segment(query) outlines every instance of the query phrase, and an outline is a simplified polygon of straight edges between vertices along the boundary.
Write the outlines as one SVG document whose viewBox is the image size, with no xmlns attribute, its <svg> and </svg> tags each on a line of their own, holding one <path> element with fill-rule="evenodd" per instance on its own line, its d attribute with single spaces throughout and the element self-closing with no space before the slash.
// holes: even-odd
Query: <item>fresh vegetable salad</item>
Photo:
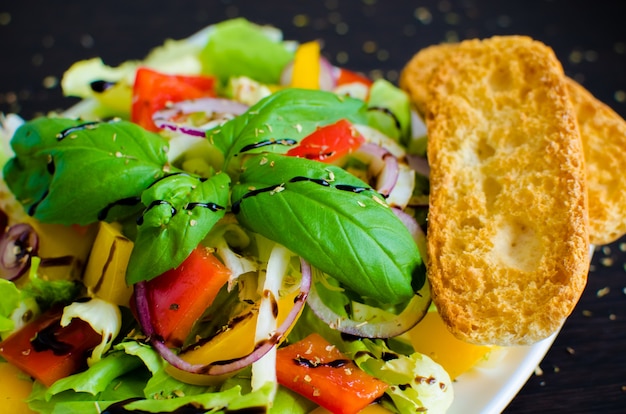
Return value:
<svg viewBox="0 0 626 414">
<path fill-rule="evenodd" d="M 427 208 L 428 170 L 423 156 L 425 132 L 403 92 L 384 79 L 374 80 L 335 66 L 322 57 L 318 42 L 295 43 L 283 40 L 280 30 L 237 19 L 216 24 L 185 40 L 167 42 L 144 59 L 109 68 L 99 59 L 78 62 L 67 70 L 62 83 L 64 94 L 84 99 L 65 113 L 24 121 L 13 114 L 2 119 L 5 147 L 3 181 L 10 191 L 3 195 L 0 327 L 2 359 L 21 370 L 14 380 L 35 379 L 26 401 L 31 410 L 44 413 L 252 412 L 303 413 L 324 409 L 337 413 L 355 413 L 375 406 L 393 412 L 444 412 L 454 399 L 450 373 L 424 353 L 441 334 L 419 322 L 433 319 L 425 267 L 423 226 Z"/>
</svg>

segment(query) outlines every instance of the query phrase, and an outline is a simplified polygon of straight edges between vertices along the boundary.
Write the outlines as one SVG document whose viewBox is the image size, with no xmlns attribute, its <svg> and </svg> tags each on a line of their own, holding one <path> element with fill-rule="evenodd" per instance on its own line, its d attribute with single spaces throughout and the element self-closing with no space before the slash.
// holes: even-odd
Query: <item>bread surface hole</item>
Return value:
<svg viewBox="0 0 626 414">
<path fill-rule="evenodd" d="M 484 161 L 494 155 L 496 151 L 494 147 L 488 143 L 485 138 L 480 138 L 474 150 L 477 156 L 480 161 Z"/>
<path fill-rule="evenodd" d="M 483 181 L 482 185 L 485 196 L 486 204 L 487 209 L 490 210 L 493 206 L 496 200 L 502 189 L 502 186 L 495 178 L 488 176 Z"/>
<path fill-rule="evenodd" d="M 494 91 L 505 91 L 511 89 L 514 83 L 510 68 L 506 67 L 500 67 L 493 71 L 493 72 L 489 79 L 489 84 L 490 88 Z"/>
<path fill-rule="evenodd" d="M 526 272 L 531 272 L 537 269 L 540 264 L 542 253 L 540 241 L 535 232 L 529 225 L 519 221 L 505 221 L 498 226 L 492 240 L 493 242 L 493 248 L 492 253 L 495 259 L 506 266 Z"/>
</svg>

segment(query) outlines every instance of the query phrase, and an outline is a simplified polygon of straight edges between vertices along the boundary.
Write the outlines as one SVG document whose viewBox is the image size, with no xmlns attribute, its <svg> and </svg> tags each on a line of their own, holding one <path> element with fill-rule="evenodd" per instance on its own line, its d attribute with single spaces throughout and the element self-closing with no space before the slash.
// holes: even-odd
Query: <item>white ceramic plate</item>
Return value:
<svg viewBox="0 0 626 414">
<path fill-rule="evenodd" d="M 453 385 L 455 394 L 454 402 L 446 414 L 497 414 L 502 412 L 524 385 L 540 363 L 551 346 L 557 334 L 531 346 L 523 346 L 497 349 L 491 352 L 489 359 L 484 363 L 480 364 L 470 371 L 459 376 Z"/>
</svg>

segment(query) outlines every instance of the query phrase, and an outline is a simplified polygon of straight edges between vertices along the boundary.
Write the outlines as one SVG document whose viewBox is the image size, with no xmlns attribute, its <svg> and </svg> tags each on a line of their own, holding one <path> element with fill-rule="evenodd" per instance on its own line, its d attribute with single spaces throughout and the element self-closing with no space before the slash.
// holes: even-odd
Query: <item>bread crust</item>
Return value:
<svg viewBox="0 0 626 414">
<path fill-rule="evenodd" d="M 623 178 L 623 169 L 626 164 L 626 121 L 611 108 L 594 97 L 589 91 L 572 79 L 566 78 L 569 95 L 574 106 L 583 144 L 585 157 L 589 199 L 590 243 L 598 245 L 608 244 L 626 234 L 626 182 Z"/>
<path fill-rule="evenodd" d="M 574 107 L 585 154 L 589 207 L 589 236 L 591 244 L 602 245 L 613 242 L 626 234 L 626 180 L 622 179 L 622 170 L 626 162 L 626 121 L 607 105 L 601 102 L 582 86 L 572 79 L 565 77 L 570 99 Z M 429 83 L 435 71 L 441 63 L 454 54 L 458 47 L 458 43 L 443 43 L 424 48 L 415 54 L 402 70 L 399 82 L 400 87 L 408 93 L 418 113 L 424 117 L 430 92 Z"/>
<path fill-rule="evenodd" d="M 444 321 L 455 336 L 471 343 L 505 345 L 530 344 L 547 337 L 558 330 L 577 302 L 585 286 L 589 263 L 588 212 L 584 157 L 574 111 L 568 95 L 562 67 L 550 48 L 522 35 L 463 41 L 434 69 L 428 85 L 428 100 L 425 108 L 428 133 L 428 156 L 431 168 L 431 189 L 428 222 L 428 275 L 435 303 Z"/>
</svg>

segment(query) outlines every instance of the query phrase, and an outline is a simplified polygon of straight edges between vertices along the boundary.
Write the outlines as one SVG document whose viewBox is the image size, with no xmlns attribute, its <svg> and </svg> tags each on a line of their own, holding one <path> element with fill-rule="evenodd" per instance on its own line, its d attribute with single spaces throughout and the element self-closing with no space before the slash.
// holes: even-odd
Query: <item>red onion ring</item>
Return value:
<svg viewBox="0 0 626 414">
<path fill-rule="evenodd" d="M 155 112 L 152 117 L 153 121 L 158 128 L 175 132 L 177 131 L 191 136 L 204 137 L 206 132 L 203 128 L 182 124 L 171 120 L 175 117 L 191 113 L 202 112 L 206 113 L 208 118 L 214 120 L 229 119 L 228 115 L 239 115 L 245 112 L 249 108 L 245 104 L 232 100 L 220 98 L 200 98 L 202 99 L 188 100 L 174 103 L 164 109 Z"/>
<path fill-rule="evenodd" d="M 145 335 L 149 338 L 151 344 L 163 358 L 174 367 L 191 373 L 207 375 L 220 375 L 235 372 L 257 361 L 279 343 L 283 336 L 296 321 L 307 299 L 311 286 L 311 266 L 301 257 L 301 268 L 302 276 L 300 286 L 300 292 L 294 301 L 294 306 L 285 319 L 268 340 L 258 343 L 252 352 L 240 358 L 226 361 L 217 361 L 207 364 L 191 364 L 181 358 L 165 345 L 162 338 L 157 336 L 152 323 L 148 300 L 145 289 L 145 282 L 140 282 L 135 285 L 136 304 L 139 322 Z"/>
<path fill-rule="evenodd" d="M 402 222 L 409 231 L 419 249 L 421 255 L 424 260 L 427 254 L 426 239 L 426 234 L 415 218 L 411 215 L 399 208 L 392 207 L 392 210 L 396 215 Z"/>
<path fill-rule="evenodd" d="M 381 146 L 367 142 L 362 144 L 354 154 L 362 154 L 366 156 L 370 162 L 370 171 L 377 176 L 376 189 L 379 193 L 385 197 L 389 195 L 395 186 L 399 175 L 398 159 L 390 152 Z"/>
<path fill-rule="evenodd" d="M 430 174 L 430 167 L 426 158 L 418 155 L 412 154 L 408 154 L 404 157 L 406 157 L 407 163 L 411 169 L 424 176 L 428 178 Z"/>
<path fill-rule="evenodd" d="M 37 254 L 39 242 L 39 238 L 34 228 L 28 224 L 24 223 L 19 223 L 9 227 L 6 231 L 0 238 L 0 277 L 7 280 L 14 280 L 23 275 L 30 266 L 32 256 Z"/>
<path fill-rule="evenodd" d="M 372 322 L 362 321 L 346 318 L 338 314 L 324 303 L 318 294 L 314 283 L 311 287 L 307 303 L 316 316 L 333 328 L 343 333 L 365 338 L 389 338 L 401 335 L 409 330 L 419 323 L 426 314 L 431 303 L 430 290 L 427 282 L 421 295 L 416 294 L 399 314 L 388 320 Z"/>
</svg>

